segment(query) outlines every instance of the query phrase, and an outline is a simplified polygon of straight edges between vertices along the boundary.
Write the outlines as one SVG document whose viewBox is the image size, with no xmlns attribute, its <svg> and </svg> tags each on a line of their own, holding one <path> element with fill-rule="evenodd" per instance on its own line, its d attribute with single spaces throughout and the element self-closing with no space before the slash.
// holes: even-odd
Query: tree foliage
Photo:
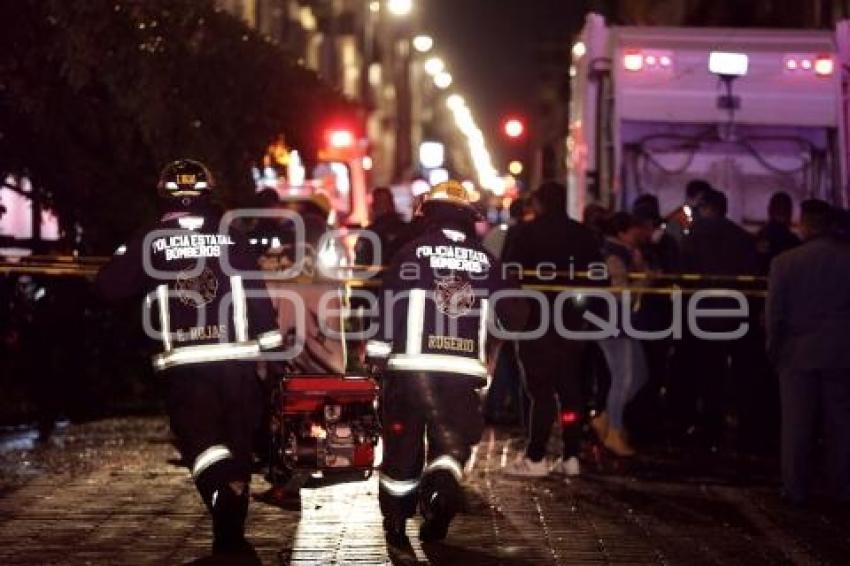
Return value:
<svg viewBox="0 0 850 566">
<path fill-rule="evenodd" d="M 0 174 L 27 175 L 58 213 L 66 228 L 78 222 L 95 251 L 104 251 L 151 214 L 156 173 L 163 164 L 180 156 L 191 156 L 209 163 L 218 178 L 225 204 L 242 202 L 252 193 L 250 166 L 279 133 L 308 155 L 315 150 L 322 116 L 353 111 L 350 105 L 280 49 L 225 12 L 215 9 L 210 0 L 88 0 L 79 3 L 62 0 L 18 0 L 0 4 L 0 153 Z"/>
</svg>

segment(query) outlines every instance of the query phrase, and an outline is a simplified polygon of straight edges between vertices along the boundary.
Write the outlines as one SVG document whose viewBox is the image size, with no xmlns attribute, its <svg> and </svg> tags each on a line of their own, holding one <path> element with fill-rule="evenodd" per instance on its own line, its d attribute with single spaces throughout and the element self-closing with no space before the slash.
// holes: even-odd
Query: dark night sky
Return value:
<svg viewBox="0 0 850 566">
<path fill-rule="evenodd" d="M 436 53 L 444 57 L 455 79 L 455 89 L 465 95 L 489 142 L 499 124 L 500 116 L 507 112 L 526 113 L 533 97 L 533 85 L 539 71 L 534 56 L 537 41 L 543 38 L 560 39 L 565 50 L 569 50 L 571 33 L 582 19 L 586 3 L 582 0 L 419 0 L 417 4 L 423 29 L 435 37 Z"/>
</svg>

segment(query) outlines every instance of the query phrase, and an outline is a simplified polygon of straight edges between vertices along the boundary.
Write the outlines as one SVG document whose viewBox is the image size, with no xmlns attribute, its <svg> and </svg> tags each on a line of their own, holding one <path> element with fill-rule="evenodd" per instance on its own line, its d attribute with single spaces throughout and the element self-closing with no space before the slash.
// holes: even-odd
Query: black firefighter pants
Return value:
<svg viewBox="0 0 850 566">
<path fill-rule="evenodd" d="M 483 421 L 480 398 L 473 380 L 458 375 L 408 372 L 398 372 L 385 375 L 382 393 L 383 456 L 380 481 L 379 500 L 382 513 L 386 518 L 405 519 L 414 515 L 420 490 L 427 490 L 429 477 L 437 471 L 449 472 L 454 478 L 453 487 L 455 493 L 448 495 L 459 501 L 463 468 L 470 456 L 472 447 L 479 442 L 483 429 Z"/>
<path fill-rule="evenodd" d="M 239 493 L 238 499 L 247 501 L 247 491 L 252 469 L 252 439 L 260 419 L 262 400 L 254 363 L 247 362 L 225 361 L 182 366 L 165 370 L 164 375 L 167 381 L 167 407 L 172 430 L 176 437 L 183 461 L 189 468 L 198 489 L 207 507 L 212 511 L 216 499 L 225 487 L 239 485 L 245 493 Z"/>
</svg>

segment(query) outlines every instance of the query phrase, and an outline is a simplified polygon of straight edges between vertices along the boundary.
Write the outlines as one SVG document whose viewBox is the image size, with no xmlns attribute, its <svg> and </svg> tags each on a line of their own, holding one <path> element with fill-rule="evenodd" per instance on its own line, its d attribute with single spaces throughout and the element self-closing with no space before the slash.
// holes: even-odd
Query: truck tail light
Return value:
<svg viewBox="0 0 850 566">
<path fill-rule="evenodd" d="M 642 70 L 644 62 L 643 56 L 641 52 L 637 50 L 628 50 L 624 52 L 623 61 L 623 65 L 626 70 L 635 72 Z"/>
<path fill-rule="evenodd" d="M 834 71 L 834 62 L 831 56 L 827 55 L 819 55 L 815 60 L 814 66 L 814 70 L 817 75 L 822 76 L 831 76 Z"/>
</svg>

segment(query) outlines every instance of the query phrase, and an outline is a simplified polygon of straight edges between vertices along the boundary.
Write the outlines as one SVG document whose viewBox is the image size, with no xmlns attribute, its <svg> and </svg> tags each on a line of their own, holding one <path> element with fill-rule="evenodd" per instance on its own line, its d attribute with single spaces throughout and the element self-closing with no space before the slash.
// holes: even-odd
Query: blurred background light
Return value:
<svg viewBox="0 0 850 566">
<path fill-rule="evenodd" d="M 413 0 L 388 0 L 387 5 L 388 10 L 395 16 L 404 16 L 408 15 L 412 12 L 413 6 Z"/>
<path fill-rule="evenodd" d="M 421 53 L 426 53 L 433 48 L 434 41 L 432 37 L 427 35 L 418 35 L 414 37 L 412 43 L 415 50 Z"/>
<path fill-rule="evenodd" d="M 450 87 L 453 82 L 453 78 L 451 74 L 445 71 L 444 71 L 437 74 L 434 78 L 434 83 L 439 89 L 444 90 Z"/>
</svg>

